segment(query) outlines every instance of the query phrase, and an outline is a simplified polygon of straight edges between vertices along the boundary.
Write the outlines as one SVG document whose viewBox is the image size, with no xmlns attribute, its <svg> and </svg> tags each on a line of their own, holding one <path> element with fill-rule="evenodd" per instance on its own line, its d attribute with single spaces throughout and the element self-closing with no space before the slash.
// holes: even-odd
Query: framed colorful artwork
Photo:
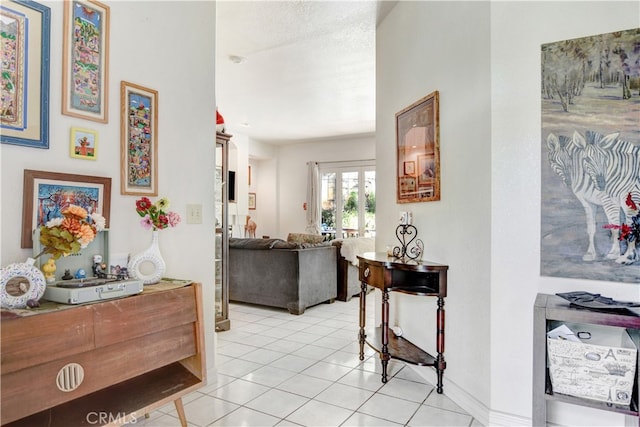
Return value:
<svg viewBox="0 0 640 427">
<path fill-rule="evenodd" d="M 439 111 L 439 91 L 434 91 L 396 114 L 397 168 L 397 203 L 404 203 L 434 201 L 440 200 Z"/>
<path fill-rule="evenodd" d="M 74 127 L 71 128 L 70 149 L 70 153 L 71 157 L 89 160 L 97 160 L 98 133 L 96 131 Z"/>
<path fill-rule="evenodd" d="M 49 145 L 49 79 L 50 57 L 50 8 L 32 1 L 18 0 L 6 0 L 0 6 L 0 20 L 2 24 L 2 37 L 0 37 L 2 56 L 0 63 L 0 143 L 48 149 Z"/>
<path fill-rule="evenodd" d="M 158 92 L 126 81 L 121 81 L 121 194 L 136 195 L 157 196 L 158 192 L 157 183 L 158 172 L 157 157 L 157 129 L 158 107 Z"/>
<path fill-rule="evenodd" d="M 111 191 L 111 178 L 32 170 L 24 170 L 23 208 L 21 246 L 23 248 L 29 248 L 33 247 L 32 236 L 33 230 L 45 224 L 50 220 L 62 216 L 61 212 L 71 204 L 85 208 L 89 213 L 98 212 L 106 218 L 106 227 L 109 227 Z"/>
<path fill-rule="evenodd" d="M 62 114 L 103 123 L 108 123 L 108 79 L 109 57 L 109 19 L 110 11 L 109 7 L 95 0 L 74 0 L 64 2 L 63 45 Z"/>
<path fill-rule="evenodd" d="M 255 210 L 256 208 L 256 193 L 248 193 L 248 209 L 251 210 Z"/>
</svg>

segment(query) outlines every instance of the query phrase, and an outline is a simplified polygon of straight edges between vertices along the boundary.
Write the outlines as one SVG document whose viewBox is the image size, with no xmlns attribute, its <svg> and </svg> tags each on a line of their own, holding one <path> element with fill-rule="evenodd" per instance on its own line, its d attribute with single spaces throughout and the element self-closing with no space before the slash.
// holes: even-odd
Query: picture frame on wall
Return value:
<svg viewBox="0 0 640 427">
<path fill-rule="evenodd" d="M 158 146 L 157 139 L 158 117 L 158 91 L 132 83 L 121 81 L 121 195 L 134 195 L 157 196 L 158 192 Z"/>
<path fill-rule="evenodd" d="M 440 149 L 439 126 L 439 92 L 435 91 L 400 111 L 396 115 L 397 179 L 397 203 L 403 203 L 424 202 L 440 200 Z"/>
<path fill-rule="evenodd" d="M 256 208 L 256 193 L 254 193 L 250 192 L 249 194 L 248 192 L 248 209 L 251 210 L 255 210 Z"/>
<path fill-rule="evenodd" d="M 94 0 L 74 0 L 64 2 L 63 43 L 62 114 L 103 123 L 108 123 L 109 55 L 110 8 L 104 4 Z"/>
<path fill-rule="evenodd" d="M 70 147 L 70 157 L 88 160 L 96 160 L 97 158 L 98 132 L 92 130 L 74 127 L 71 128 Z"/>
<path fill-rule="evenodd" d="M 109 227 L 111 192 L 111 177 L 102 177 L 24 169 L 23 209 L 21 243 L 22 248 L 33 248 L 32 234 L 36 228 L 44 225 L 50 220 L 62 216 L 61 211 L 72 204 L 85 208 L 90 213 L 97 212 L 103 215 L 106 221 L 106 228 Z"/>
<path fill-rule="evenodd" d="M 4 42 L 2 46 L 3 56 L 0 66 L 5 89 L 0 102 L 0 143 L 45 149 L 49 149 L 49 89 L 51 8 L 33 1 L 15 0 L 2 1 L 0 16 L 3 22 Z"/>
</svg>

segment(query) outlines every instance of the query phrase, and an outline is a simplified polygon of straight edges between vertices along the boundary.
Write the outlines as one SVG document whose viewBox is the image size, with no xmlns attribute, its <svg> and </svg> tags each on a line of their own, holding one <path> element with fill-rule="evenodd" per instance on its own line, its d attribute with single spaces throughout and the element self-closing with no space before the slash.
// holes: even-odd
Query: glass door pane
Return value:
<svg viewBox="0 0 640 427">
<path fill-rule="evenodd" d="M 322 234 L 330 239 L 334 239 L 336 236 L 336 209 L 337 205 L 336 200 L 336 173 L 323 173 L 321 177 L 321 228 Z"/>
<path fill-rule="evenodd" d="M 365 198 L 364 202 L 365 224 L 365 228 L 364 237 L 375 237 L 376 228 L 375 223 L 376 202 L 375 193 L 375 171 L 364 171 L 364 188 Z"/>
<path fill-rule="evenodd" d="M 342 218 L 342 238 L 354 237 L 358 237 L 359 233 L 359 199 L 358 172 L 344 172 L 341 174 L 342 178 L 342 197 L 343 201 Z"/>
</svg>

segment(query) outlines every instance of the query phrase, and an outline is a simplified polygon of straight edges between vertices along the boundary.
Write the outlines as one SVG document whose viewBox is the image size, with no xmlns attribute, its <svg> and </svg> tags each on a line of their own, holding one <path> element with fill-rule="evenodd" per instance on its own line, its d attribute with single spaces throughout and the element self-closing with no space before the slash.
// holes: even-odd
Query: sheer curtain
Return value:
<svg viewBox="0 0 640 427">
<path fill-rule="evenodd" d="M 319 170 L 317 162 L 308 162 L 307 195 L 307 206 L 306 217 L 307 221 L 306 232 L 314 234 L 321 234 L 321 230 L 319 222 L 320 215 L 319 198 Z"/>
</svg>

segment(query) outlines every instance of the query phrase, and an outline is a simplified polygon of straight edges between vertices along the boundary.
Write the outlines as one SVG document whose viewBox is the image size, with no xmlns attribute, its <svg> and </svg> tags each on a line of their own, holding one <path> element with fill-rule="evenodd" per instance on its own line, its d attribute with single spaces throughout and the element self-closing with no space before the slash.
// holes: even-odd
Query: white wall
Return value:
<svg viewBox="0 0 640 427">
<path fill-rule="evenodd" d="M 541 159 L 540 72 L 540 45 L 545 43 L 640 27 L 640 3 L 636 1 L 622 2 L 597 1 L 581 2 L 491 2 L 492 125 L 492 222 L 491 269 L 492 273 L 491 328 L 491 407 L 492 411 L 531 417 L 532 309 L 536 293 L 552 293 L 576 290 L 590 291 L 625 300 L 638 300 L 640 292 L 637 284 L 630 284 L 544 277 L 540 277 L 540 181 Z M 551 420 L 564 425 L 623 425 L 622 416 L 568 406 L 555 405 L 550 414 Z M 507 350 L 512 346 L 520 350 L 516 353 Z"/>
<path fill-rule="evenodd" d="M 640 26 L 640 2 L 558 2 L 399 2 L 379 27 L 377 42 L 377 169 L 378 221 L 394 224 L 399 210 L 412 210 L 419 234 L 425 241 L 426 258 L 449 264 L 449 293 L 447 299 L 445 392 L 486 425 L 525 425 L 531 422 L 532 311 L 536 292 L 551 293 L 580 289 L 628 300 L 638 300 L 638 285 L 543 277 L 539 274 L 541 133 L 540 108 L 540 44 Z M 434 90 L 440 90 L 442 201 L 438 202 L 404 205 L 395 204 L 394 173 L 394 113 Z M 404 297 L 397 308 L 403 312 L 395 314 L 406 336 L 431 351 L 435 345 L 432 330 L 435 317 L 430 302 Z M 619 415 L 572 406 L 551 404 L 550 420 L 563 425 L 624 425 L 625 419 Z M 385 240 L 393 241 L 391 226 L 386 233 L 379 226 L 377 249 L 384 250 Z"/>
<path fill-rule="evenodd" d="M 394 234 L 399 210 L 411 210 L 418 233 L 425 245 L 425 259 L 449 265 L 448 278 L 448 294 L 446 299 L 445 392 L 471 411 L 471 406 L 490 407 L 490 359 L 489 330 L 491 285 L 490 280 L 490 250 L 491 181 L 488 172 L 491 168 L 490 61 L 489 3 L 484 2 L 399 2 L 377 29 L 377 125 L 376 143 L 377 161 L 377 222 L 388 226 L 377 228 L 376 250 L 384 250 L 386 244 L 396 243 Z M 395 113 L 435 90 L 440 93 L 441 200 L 436 202 L 403 204 L 396 204 L 395 174 L 396 168 Z M 397 320 L 407 338 L 435 355 L 435 299 L 393 294 L 392 300 L 399 303 L 400 311 L 392 301 L 391 319 Z"/>
<path fill-rule="evenodd" d="M 0 148 L 2 213 L 0 233 L 2 237 L 0 260 L 2 266 L 27 259 L 31 250 L 20 249 L 20 233 L 22 213 L 22 186 L 23 170 L 28 169 L 112 177 L 110 243 L 111 253 L 136 253 L 149 246 L 150 232 L 143 230 L 135 210 L 135 196 L 120 196 L 120 81 L 124 80 L 157 90 L 159 117 L 158 138 L 159 196 L 168 196 L 173 210 L 185 217 L 187 203 L 203 204 L 203 223 L 198 225 L 182 223 L 177 228 L 160 231 L 160 248 L 167 264 L 166 274 L 172 277 L 189 278 L 203 283 L 207 362 L 210 371 L 214 368 L 213 257 L 214 197 L 213 193 L 215 141 L 214 53 L 215 45 L 215 2 L 184 1 L 179 4 L 180 19 L 176 19 L 176 2 L 138 2 L 106 2 L 111 9 L 109 124 L 102 124 L 61 115 L 61 91 L 63 2 L 50 0 L 45 4 L 51 8 L 50 131 L 50 149 L 44 150 L 2 144 Z M 99 133 L 98 158 L 94 162 L 69 157 L 69 133 L 72 126 L 94 129 Z"/>
<path fill-rule="evenodd" d="M 375 146 L 373 137 L 359 137 L 319 142 L 311 142 L 280 146 L 277 151 L 278 164 L 277 169 L 278 206 L 279 208 L 278 227 L 272 236 L 286 239 L 289 232 L 299 232 L 304 233 L 306 228 L 306 211 L 302 208 L 306 200 L 306 193 L 307 161 L 326 162 L 371 159 L 375 158 Z"/>
</svg>

